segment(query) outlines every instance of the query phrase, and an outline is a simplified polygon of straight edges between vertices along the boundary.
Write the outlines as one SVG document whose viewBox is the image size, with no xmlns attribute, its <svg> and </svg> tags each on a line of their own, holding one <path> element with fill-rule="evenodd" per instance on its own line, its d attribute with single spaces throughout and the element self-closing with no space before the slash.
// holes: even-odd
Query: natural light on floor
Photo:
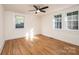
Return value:
<svg viewBox="0 0 79 59">
<path fill-rule="evenodd" d="M 34 29 L 33 28 L 28 32 L 26 34 L 26 38 L 25 36 L 26 40 L 33 41 L 34 35 Z"/>
</svg>

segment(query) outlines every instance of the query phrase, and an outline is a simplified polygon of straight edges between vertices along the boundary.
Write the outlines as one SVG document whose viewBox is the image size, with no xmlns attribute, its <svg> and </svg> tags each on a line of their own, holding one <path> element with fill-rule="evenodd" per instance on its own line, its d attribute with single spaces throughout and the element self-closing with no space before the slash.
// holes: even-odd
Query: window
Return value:
<svg viewBox="0 0 79 59">
<path fill-rule="evenodd" d="M 54 16 L 55 20 L 55 28 L 57 29 L 61 29 L 62 27 L 62 15 L 56 15 Z"/>
<path fill-rule="evenodd" d="M 70 29 L 74 30 L 78 30 L 78 11 L 74 11 L 74 12 L 67 13 L 67 28 Z"/>
<path fill-rule="evenodd" d="M 16 15 L 15 17 L 16 21 L 16 25 L 15 23 L 16 27 L 17 28 L 24 28 L 24 16 L 22 16 Z"/>
</svg>

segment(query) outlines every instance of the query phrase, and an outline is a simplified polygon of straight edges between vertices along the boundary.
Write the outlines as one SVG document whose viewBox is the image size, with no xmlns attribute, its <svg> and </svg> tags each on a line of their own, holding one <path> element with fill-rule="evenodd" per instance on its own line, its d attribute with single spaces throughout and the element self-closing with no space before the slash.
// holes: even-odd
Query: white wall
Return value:
<svg viewBox="0 0 79 59">
<path fill-rule="evenodd" d="M 3 23 L 3 7 L 4 6 L 0 5 L 0 54 L 4 44 L 4 31 L 3 26 L 4 28 Z"/>
<path fill-rule="evenodd" d="M 12 39 L 21 37 L 25 36 L 28 31 L 29 33 L 32 28 L 34 29 L 34 34 L 40 34 L 40 33 L 45 35 L 51 37 L 64 41 L 74 44 L 79 45 L 79 31 L 71 31 L 66 29 L 65 24 L 64 22 L 63 25 L 63 29 L 61 30 L 55 30 L 53 27 L 52 19 L 53 21 L 53 18 L 54 20 L 53 15 L 60 14 L 62 13 L 63 15 L 63 17 L 66 17 L 66 13 L 69 12 L 71 12 L 77 10 L 79 11 L 79 6 L 78 5 L 74 6 L 73 6 L 69 8 L 57 11 L 53 13 L 46 15 L 45 14 L 42 18 L 37 16 L 37 15 L 28 14 L 26 13 L 27 14 L 13 12 L 7 11 L 5 11 L 5 39 L 7 40 L 8 39 Z M 25 21 L 24 25 L 25 25 L 23 29 L 15 29 L 15 15 L 20 15 L 25 16 Z M 65 19 L 65 18 L 63 18 L 63 22 Z"/>
<path fill-rule="evenodd" d="M 5 39 L 12 39 L 22 37 L 24 37 L 28 31 L 29 33 L 31 29 L 34 29 L 34 34 L 39 34 L 40 32 L 40 19 L 36 16 L 38 15 L 27 14 L 19 13 L 7 11 L 5 11 Z M 24 24 L 24 28 L 20 29 L 15 29 L 15 15 L 20 15 L 25 16 Z"/>
<path fill-rule="evenodd" d="M 69 8 L 57 11 L 53 13 L 47 15 L 43 17 L 42 18 L 42 34 L 46 35 L 47 36 L 51 37 L 64 41 L 77 45 L 79 45 L 79 29 L 78 31 L 68 30 L 66 28 L 64 21 L 66 18 L 65 19 L 64 17 L 66 17 L 66 13 L 68 12 L 77 11 L 78 10 L 79 12 L 79 5 L 75 5 L 77 6 L 73 6 Z M 63 26 L 62 30 L 55 30 L 53 27 L 53 18 L 54 20 L 53 16 L 57 14 L 63 14 L 63 22 Z"/>
</svg>

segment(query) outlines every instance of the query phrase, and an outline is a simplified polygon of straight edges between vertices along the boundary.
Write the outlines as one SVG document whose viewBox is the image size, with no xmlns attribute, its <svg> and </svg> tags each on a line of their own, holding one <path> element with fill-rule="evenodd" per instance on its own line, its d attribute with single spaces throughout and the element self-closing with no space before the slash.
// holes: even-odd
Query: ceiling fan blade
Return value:
<svg viewBox="0 0 79 59">
<path fill-rule="evenodd" d="M 40 10 L 43 9 L 47 9 L 49 7 L 47 6 L 40 8 Z"/>
<path fill-rule="evenodd" d="M 35 10 L 27 10 L 30 11 L 37 11 Z"/>
<path fill-rule="evenodd" d="M 38 10 L 38 7 L 35 5 L 32 6 L 37 10 Z"/>
<path fill-rule="evenodd" d="M 44 12 L 45 13 L 47 11 L 41 10 L 40 11 L 40 12 Z"/>
</svg>

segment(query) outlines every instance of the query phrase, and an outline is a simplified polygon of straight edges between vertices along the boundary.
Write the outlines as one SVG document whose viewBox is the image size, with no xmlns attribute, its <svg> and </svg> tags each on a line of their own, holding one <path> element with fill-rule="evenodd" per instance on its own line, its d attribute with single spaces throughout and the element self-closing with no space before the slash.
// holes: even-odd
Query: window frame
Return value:
<svg viewBox="0 0 79 59">
<path fill-rule="evenodd" d="M 66 25 L 66 29 L 69 30 L 74 31 L 78 31 L 79 29 L 79 11 L 77 10 L 75 11 L 69 12 L 66 13 L 66 17 L 67 19 L 65 21 Z M 72 13 L 77 11 L 78 12 L 78 16 L 77 14 L 78 20 L 75 20 L 71 19 L 73 20 L 68 20 L 68 18 L 67 13 Z M 76 29 L 70 28 L 72 29 L 68 28 L 68 21 L 73 21 L 71 22 L 76 21 L 78 22 L 78 29 Z M 73 17 L 73 16 L 74 15 L 70 16 Z M 72 25 L 72 27 L 73 27 L 73 26 Z"/>
<path fill-rule="evenodd" d="M 25 27 L 25 15 L 21 13 L 16 13 L 12 14 L 15 16 L 13 16 L 14 22 L 14 29 L 19 30 L 26 28 Z M 16 28 L 16 16 L 19 16 L 24 17 L 23 24 L 24 22 L 24 27 L 22 28 Z"/>
<path fill-rule="evenodd" d="M 53 26 L 54 24 L 54 29 L 58 30 L 62 30 L 63 26 L 62 25 L 62 14 L 56 14 L 58 15 L 54 15 Z M 58 25 L 56 28 L 56 24 L 54 23 L 61 23 L 59 27 Z M 56 16 L 60 16 L 56 18 L 55 19 Z M 58 22 L 57 20 L 58 18 Z M 61 19 L 61 20 L 60 21 L 60 19 Z"/>
</svg>

